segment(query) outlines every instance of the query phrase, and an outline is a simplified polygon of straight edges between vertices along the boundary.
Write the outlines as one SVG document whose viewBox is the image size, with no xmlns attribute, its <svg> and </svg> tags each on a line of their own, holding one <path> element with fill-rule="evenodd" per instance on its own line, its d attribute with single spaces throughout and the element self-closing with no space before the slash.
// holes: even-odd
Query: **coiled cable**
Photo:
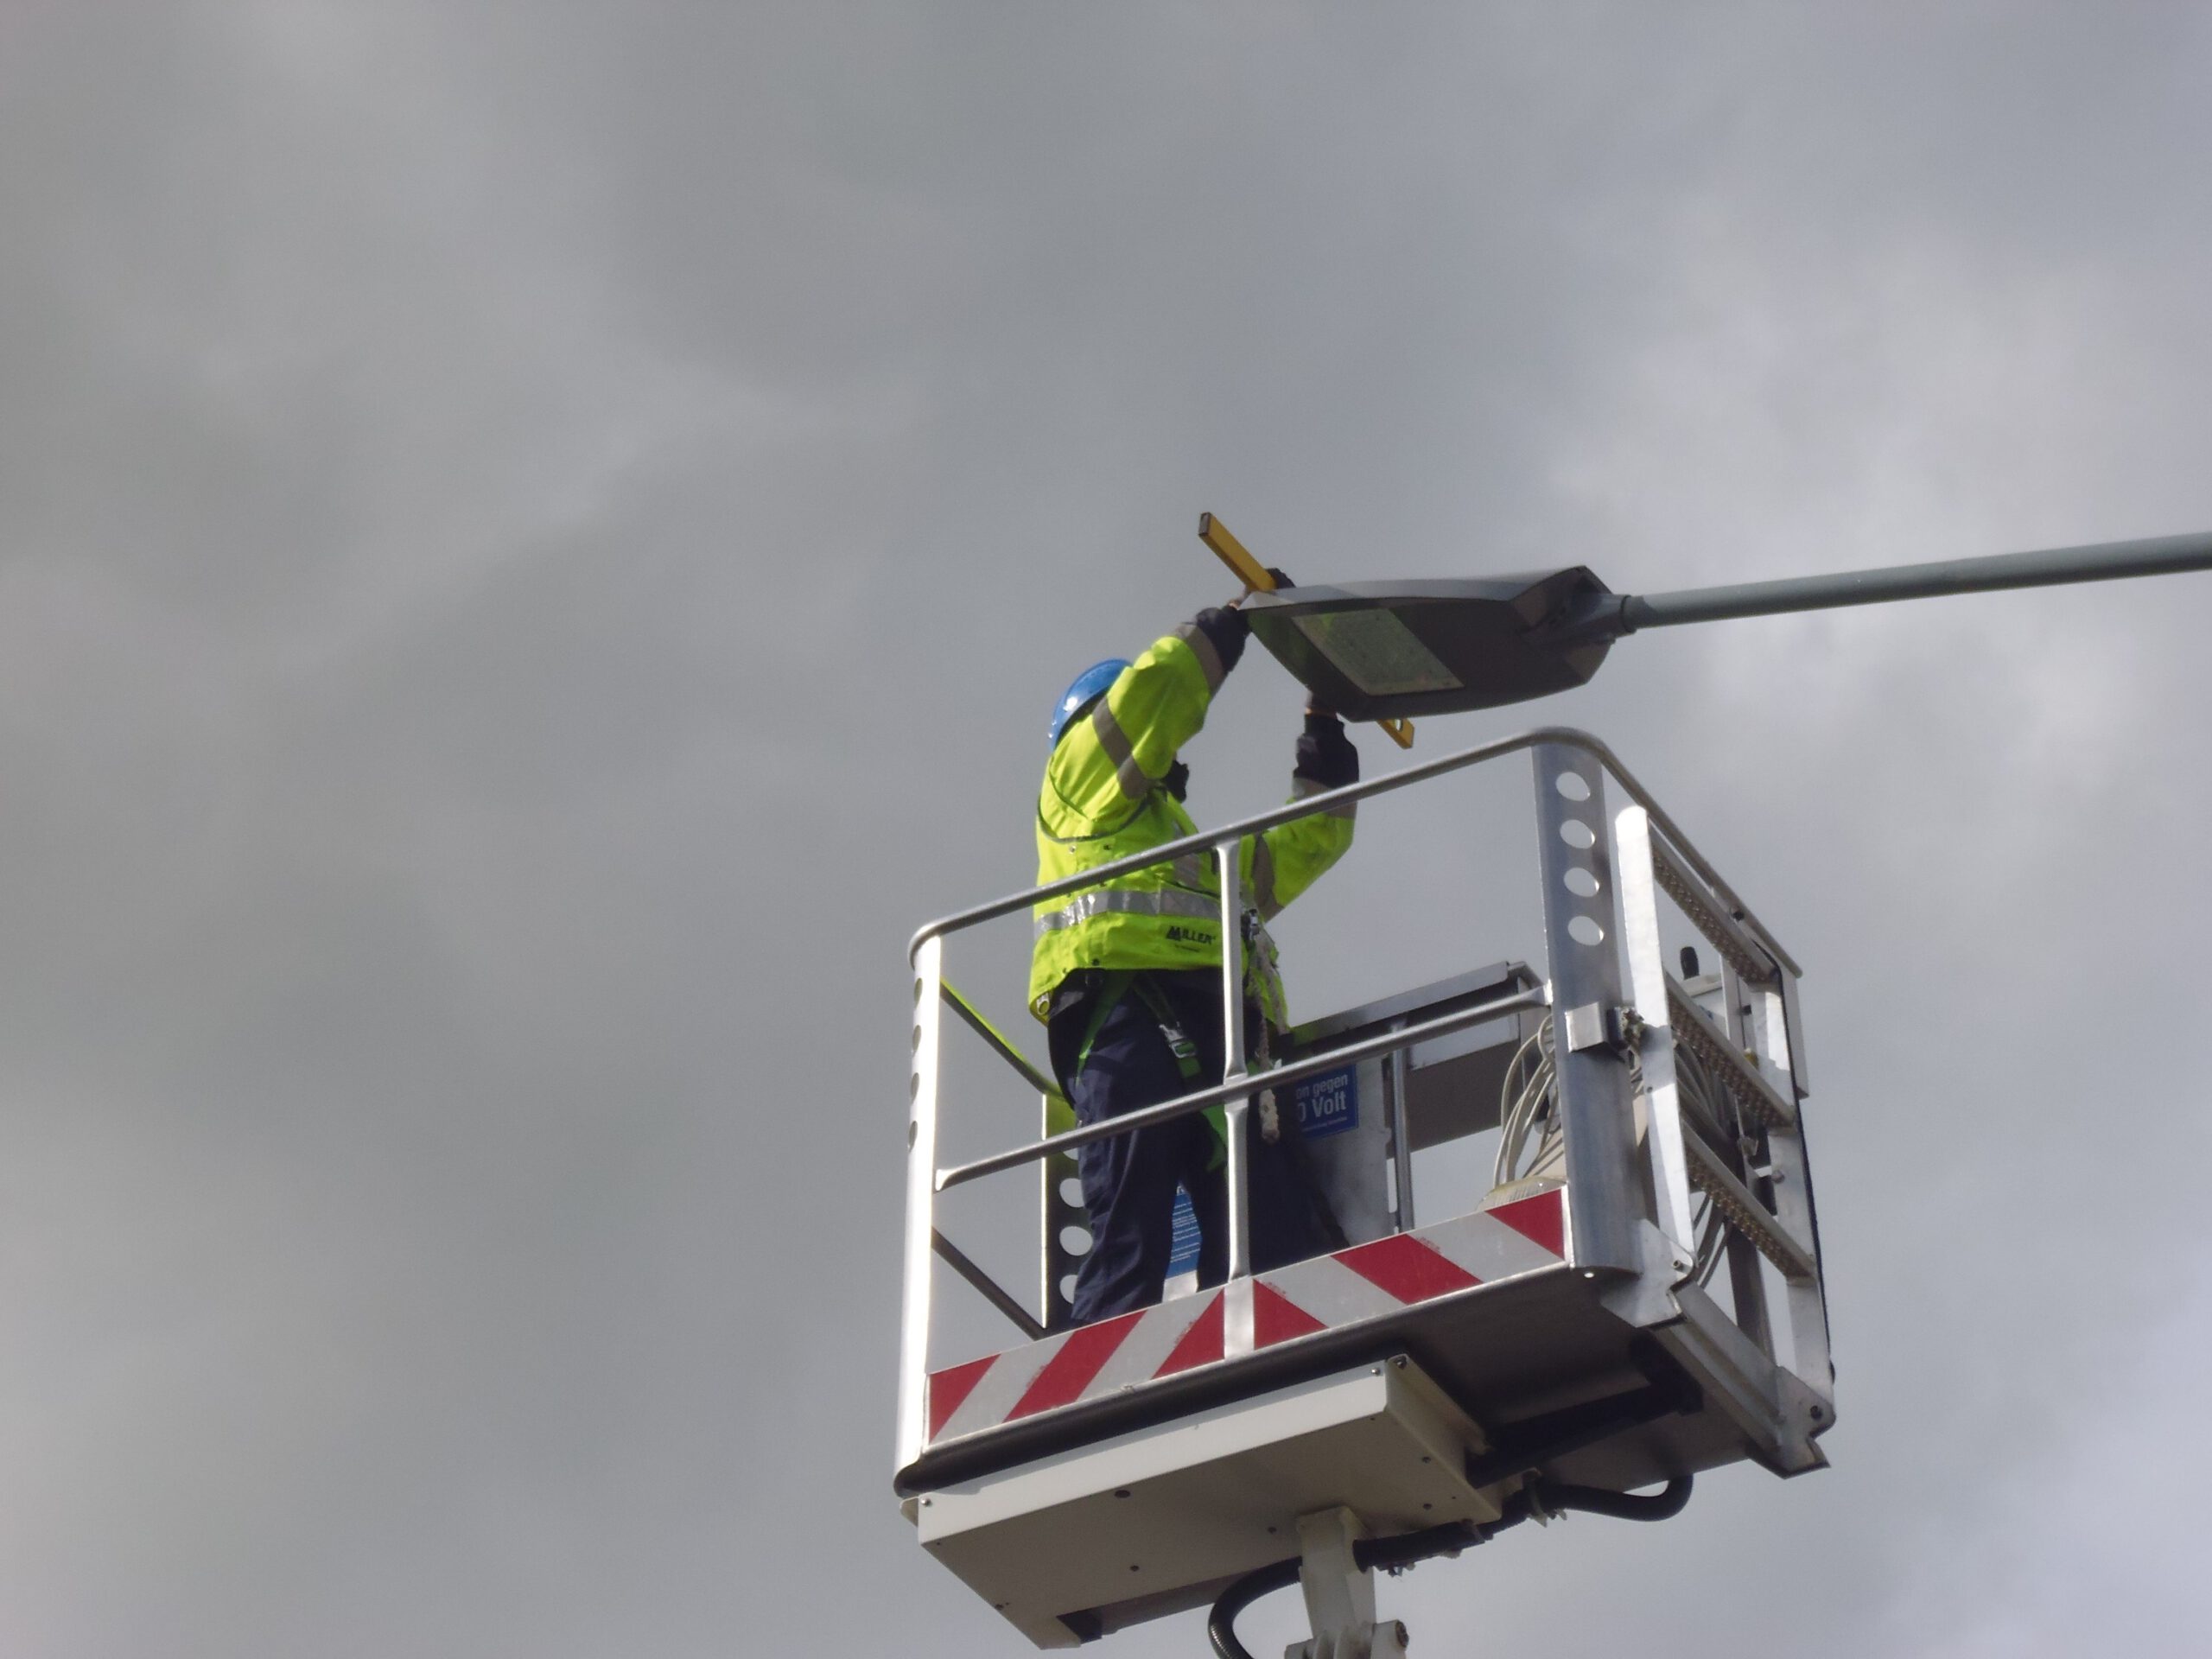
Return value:
<svg viewBox="0 0 2212 1659">
<path fill-rule="evenodd" d="M 1559 1111 L 1553 1021 L 1545 1019 L 1518 1047 L 1507 1067 L 1500 1088 L 1500 1136 L 1493 1168 L 1494 1188 L 1552 1175 L 1564 1166 L 1565 1147 Z M 1733 1093 L 1718 1084 L 1707 1068 L 1686 1045 L 1675 1051 L 1675 1079 L 1684 1115 L 1699 1118 L 1749 1157 L 1757 1146 Z M 1702 1197 L 1692 1226 L 1696 1240 L 1692 1275 L 1700 1286 L 1709 1283 L 1725 1253 L 1726 1221 L 1709 1199 Z M 1640 1064 L 1631 1057 L 1631 1086 L 1639 1098 L 1649 1091 Z"/>
</svg>

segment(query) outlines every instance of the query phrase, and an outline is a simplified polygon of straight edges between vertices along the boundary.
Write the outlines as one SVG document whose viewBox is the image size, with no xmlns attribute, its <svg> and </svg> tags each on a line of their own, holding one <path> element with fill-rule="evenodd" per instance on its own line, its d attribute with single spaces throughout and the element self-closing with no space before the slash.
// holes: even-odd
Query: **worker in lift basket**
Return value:
<svg viewBox="0 0 2212 1659">
<path fill-rule="evenodd" d="M 1218 868 L 1212 855 L 1197 852 L 1036 905 L 1030 1009 L 1048 1025 L 1052 1065 L 1080 1122 L 1088 1125 L 1201 1089 L 1224 1076 Z M 1178 752 L 1201 728 L 1211 700 L 1243 652 L 1249 626 L 1235 604 L 1204 611 L 1131 662 L 1102 661 L 1075 679 L 1056 709 L 1037 816 L 1040 886 L 1194 833 L 1183 804 L 1189 773 Z M 1083 1324 L 1158 1302 L 1168 1262 L 1176 1187 L 1188 1191 L 1200 1231 L 1199 1283 L 1212 1286 L 1225 1278 L 1228 1255 L 1224 1115 L 1220 1107 L 1080 1147 L 1080 1174 L 1093 1240 L 1076 1274 L 1072 1317 Z M 1244 910 L 1246 1052 L 1264 1065 L 1287 1020 L 1274 947 L 1264 924 L 1338 860 L 1352 841 L 1354 806 L 1345 803 L 1242 840 L 1239 882 Z M 1247 1114 L 1252 1260 L 1261 1272 L 1343 1243 L 1306 1163 L 1295 1109 L 1286 1089 L 1279 1105 L 1270 1090 Z M 1293 800 L 1357 781 L 1359 757 L 1333 712 L 1309 703 L 1293 771 Z"/>
</svg>

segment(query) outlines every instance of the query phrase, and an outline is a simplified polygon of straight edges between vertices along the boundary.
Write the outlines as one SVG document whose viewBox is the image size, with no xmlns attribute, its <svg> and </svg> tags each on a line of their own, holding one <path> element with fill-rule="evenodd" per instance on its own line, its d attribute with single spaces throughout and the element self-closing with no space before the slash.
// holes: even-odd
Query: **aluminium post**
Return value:
<svg viewBox="0 0 2212 1659">
<path fill-rule="evenodd" d="M 1224 1355 L 1250 1352 L 1255 1344 L 1253 1319 L 1249 1171 L 1250 1158 L 1245 1132 L 1250 1108 L 1249 1096 L 1237 1096 L 1225 1103 L 1224 1109 L 1227 1228 L 1226 1279 L 1223 1292 Z M 1246 1075 L 1243 992 L 1244 968 L 1240 858 L 1241 838 L 1232 836 L 1216 844 L 1215 852 L 1219 871 L 1223 1012 L 1224 1028 L 1224 1083 Z"/>
<path fill-rule="evenodd" d="M 1604 1268 L 1637 1272 L 1643 1267 L 1637 1226 L 1642 1216 L 1641 1183 L 1635 1165 L 1630 1071 L 1622 1057 L 1603 1041 L 1580 1042 L 1580 1027 L 1586 1020 L 1602 1032 L 1624 1005 L 1617 945 L 1610 937 L 1614 918 L 1604 768 L 1589 757 L 1555 742 L 1532 746 L 1546 954 L 1551 985 L 1554 1074 L 1564 1139 L 1573 1264 L 1589 1274 Z"/>
<path fill-rule="evenodd" d="M 931 937 L 915 952 L 906 1205 L 897 1434 L 899 1464 L 902 1468 L 918 1458 L 927 1444 L 927 1389 L 933 1276 L 939 1059 L 943 1022 L 943 938 Z"/>
<path fill-rule="evenodd" d="M 2212 570 L 2212 531 L 2183 535 L 2044 550 L 1647 594 L 1604 594 L 1592 600 L 1559 631 L 1564 639 L 1611 639 L 1650 628 L 1924 598 Z"/>
</svg>

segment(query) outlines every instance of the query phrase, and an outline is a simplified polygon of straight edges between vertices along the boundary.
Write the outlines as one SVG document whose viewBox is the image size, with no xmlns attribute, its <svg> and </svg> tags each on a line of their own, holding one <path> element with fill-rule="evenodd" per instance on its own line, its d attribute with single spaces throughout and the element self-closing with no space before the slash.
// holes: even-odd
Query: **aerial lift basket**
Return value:
<svg viewBox="0 0 2212 1659">
<path fill-rule="evenodd" d="M 1352 1536 L 1385 1538 L 1455 1521 L 1479 1528 L 1565 1486 L 1618 1494 L 1747 1459 L 1785 1477 L 1818 1467 L 1834 1409 L 1819 1243 L 1803 1135 L 1808 1085 L 1795 962 L 1655 800 L 1595 737 L 1552 727 L 1485 744 L 1166 845 L 1126 866 L 1210 853 L 1220 869 L 1228 984 L 1240 983 L 1238 839 L 1294 817 L 1525 754 L 1531 764 L 1542 965 L 1502 961 L 1302 1027 L 1265 1071 L 1248 1071 L 1240 1020 L 1224 1008 L 1230 1079 L 1102 1125 L 1077 1128 L 1052 1084 L 946 977 L 947 943 L 965 930 L 1096 882 L 1115 865 L 957 913 L 918 933 L 896 1488 L 923 1544 L 1039 1646 L 1065 1646 L 1209 1600 L 1254 1570 Z M 1093 1325 L 1071 1328 L 1064 1289 L 1074 1260 L 1061 1237 L 1083 1220 L 1062 1189 L 1079 1144 L 1218 1103 L 1228 1112 L 1232 1237 L 1227 1282 Z M 1295 1106 L 1347 1247 L 1262 1274 L 1250 1268 L 1241 1120 L 1263 1084 Z M 1044 1137 L 959 1166 L 940 1161 L 944 1046 L 957 1027 L 979 1039 L 1039 1091 Z M 1526 1082 L 1535 1056 L 1550 1068 L 1551 1160 L 1504 1185 L 1425 1185 L 1414 1216 L 1414 1154 L 1499 1129 L 1509 1077 Z M 1033 1298 L 997 1282 L 939 1224 L 943 1192 L 992 1176 L 1036 1182 L 1040 1250 Z M 995 1351 L 947 1352 L 931 1344 L 939 1294 L 961 1280 L 1000 1310 L 1021 1338 Z"/>
</svg>

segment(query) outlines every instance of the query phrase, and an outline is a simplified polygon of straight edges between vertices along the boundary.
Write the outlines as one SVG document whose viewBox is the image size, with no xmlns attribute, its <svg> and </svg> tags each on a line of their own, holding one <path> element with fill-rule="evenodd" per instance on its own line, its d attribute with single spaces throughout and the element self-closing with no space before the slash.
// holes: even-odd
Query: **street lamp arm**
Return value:
<svg viewBox="0 0 2212 1659">
<path fill-rule="evenodd" d="M 1641 595 L 1605 594 L 1586 603 L 1560 633 L 1578 639 L 1609 639 L 1653 627 L 1956 594 L 2212 569 L 2212 531 L 2123 542 L 2076 546 Z"/>
</svg>

